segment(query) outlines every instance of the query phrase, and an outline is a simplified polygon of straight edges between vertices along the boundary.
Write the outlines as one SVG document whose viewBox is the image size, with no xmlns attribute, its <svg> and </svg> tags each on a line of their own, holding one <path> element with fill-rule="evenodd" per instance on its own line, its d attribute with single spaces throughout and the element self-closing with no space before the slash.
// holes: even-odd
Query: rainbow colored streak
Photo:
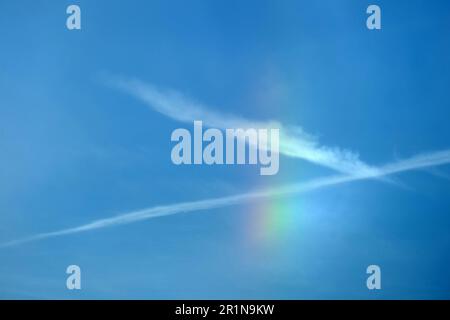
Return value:
<svg viewBox="0 0 450 320">
<path fill-rule="evenodd" d="M 248 215 L 250 220 L 247 225 L 246 236 L 252 246 L 266 250 L 278 250 L 284 247 L 286 243 L 301 235 L 301 228 L 302 212 L 301 201 L 298 199 L 291 199 L 284 197 L 278 198 L 278 197 L 256 203 L 252 209 L 252 213 Z"/>
</svg>

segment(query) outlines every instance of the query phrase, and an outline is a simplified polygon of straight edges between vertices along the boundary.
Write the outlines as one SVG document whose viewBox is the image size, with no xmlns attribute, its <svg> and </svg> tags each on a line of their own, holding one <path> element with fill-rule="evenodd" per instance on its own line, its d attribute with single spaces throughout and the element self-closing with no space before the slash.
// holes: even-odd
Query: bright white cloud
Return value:
<svg viewBox="0 0 450 320">
<path fill-rule="evenodd" d="M 316 164 L 331 168 L 339 172 L 354 175 L 371 173 L 376 169 L 367 165 L 359 159 L 359 155 L 354 152 L 336 147 L 320 146 L 316 138 L 309 134 L 304 132 L 302 128 L 298 126 L 287 126 L 275 121 L 265 121 L 267 122 L 249 120 L 245 118 L 222 113 L 206 107 L 200 103 L 183 95 L 176 91 L 168 89 L 160 89 L 150 84 L 137 80 L 115 79 L 110 83 L 144 102 L 152 109 L 174 120 L 186 123 L 191 123 L 195 120 L 202 120 L 205 126 L 223 129 L 232 128 L 253 128 L 257 129 L 262 128 L 280 128 L 280 153 L 290 157 L 300 158 Z"/>
</svg>

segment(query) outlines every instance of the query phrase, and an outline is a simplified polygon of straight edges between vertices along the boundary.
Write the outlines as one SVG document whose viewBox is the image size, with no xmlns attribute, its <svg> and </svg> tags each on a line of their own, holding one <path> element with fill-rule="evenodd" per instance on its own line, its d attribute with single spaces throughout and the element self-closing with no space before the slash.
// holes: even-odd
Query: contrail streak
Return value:
<svg viewBox="0 0 450 320">
<path fill-rule="evenodd" d="M 0 245 L 0 248 L 13 246 L 44 239 L 73 234 L 119 225 L 125 224 L 158 217 L 190 212 L 229 206 L 234 205 L 261 198 L 301 193 L 358 180 L 371 179 L 406 171 L 441 165 L 450 163 L 450 149 L 437 152 L 417 155 L 411 158 L 385 165 L 369 173 L 354 175 L 335 175 L 311 180 L 306 182 L 286 185 L 276 189 L 258 191 L 231 196 L 175 204 L 162 206 L 157 206 L 127 213 L 113 217 L 94 221 L 90 223 L 75 227 L 52 232 L 38 234 L 25 238 L 4 243 Z"/>
<path fill-rule="evenodd" d="M 343 173 L 352 175 L 369 174 L 374 168 L 361 161 L 357 153 L 345 149 L 320 145 L 315 137 L 307 133 L 300 126 L 285 125 L 275 121 L 257 121 L 230 114 L 222 113 L 190 98 L 177 91 L 169 89 L 161 89 L 153 85 L 138 80 L 112 77 L 107 80 L 108 85 L 116 87 L 133 96 L 143 102 L 153 110 L 162 114 L 174 120 L 185 123 L 191 123 L 196 120 L 202 120 L 206 126 L 223 129 L 232 128 L 280 128 L 280 153 L 286 156 L 303 159 L 312 163 L 321 165 Z"/>
</svg>

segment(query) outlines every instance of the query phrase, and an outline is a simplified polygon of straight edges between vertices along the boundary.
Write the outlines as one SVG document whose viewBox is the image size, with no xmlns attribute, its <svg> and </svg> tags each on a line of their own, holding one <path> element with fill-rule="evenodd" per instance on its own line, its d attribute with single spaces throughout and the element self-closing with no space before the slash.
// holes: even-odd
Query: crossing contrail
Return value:
<svg viewBox="0 0 450 320">
<path fill-rule="evenodd" d="M 420 154 L 404 160 L 394 162 L 380 167 L 373 171 L 356 175 L 344 175 L 340 174 L 326 177 L 313 179 L 305 182 L 285 185 L 274 189 L 262 190 L 230 196 L 159 206 L 129 212 L 109 218 L 101 219 L 76 227 L 50 232 L 37 234 L 32 236 L 0 244 L 0 248 L 9 247 L 45 239 L 90 231 L 103 228 L 121 225 L 158 217 L 211 209 L 235 205 L 261 198 L 274 197 L 283 195 L 296 194 L 307 192 L 354 181 L 377 178 L 397 173 L 442 165 L 450 163 L 450 149 L 436 152 L 424 154 Z"/>
</svg>

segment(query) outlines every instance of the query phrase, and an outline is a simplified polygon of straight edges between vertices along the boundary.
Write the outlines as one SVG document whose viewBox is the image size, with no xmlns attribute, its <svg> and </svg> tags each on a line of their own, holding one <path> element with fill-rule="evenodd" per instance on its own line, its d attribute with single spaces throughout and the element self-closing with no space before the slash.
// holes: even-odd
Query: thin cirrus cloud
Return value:
<svg viewBox="0 0 450 320">
<path fill-rule="evenodd" d="M 280 153 L 286 156 L 303 159 L 316 164 L 333 169 L 339 172 L 351 175 L 366 174 L 375 174 L 376 168 L 370 166 L 361 161 L 357 153 L 336 147 L 320 146 L 316 138 L 305 132 L 300 126 L 286 126 L 276 121 L 253 121 L 241 117 L 220 113 L 209 108 L 194 100 L 189 98 L 177 91 L 169 89 L 160 89 L 155 86 L 136 79 L 111 78 L 107 81 L 112 86 L 117 87 L 147 104 L 150 108 L 174 120 L 186 123 L 191 123 L 195 120 L 202 120 L 205 126 L 223 129 L 234 128 L 246 129 L 251 128 L 280 128 Z"/>
<path fill-rule="evenodd" d="M 407 171 L 420 169 L 442 165 L 450 163 L 450 149 L 441 151 L 417 155 L 405 160 L 399 161 L 382 166 L 374 171 L 362 173 L 355 175 L 340 174 L 327 177 L 313 179 L 309 181 L 300 183 L 285 185 L 275 189 L 259 190 L 252 192 L 239 194 L 231 196 L 188 202 L 162 206 L 157 206 L 136 211 L 129 212 L 113 217 L 98 220 L 76 227 L 45 233 L 34 235 L 29 237 L 0 244 L 0 247 L 10 247 L 30 242 L 56 237 L 80 233 L 103 228 L 127 224 L 139 221 L 165 216 L 191 212 L 212 209 L 234 205 L 261 198 L 273 197 L 292 194 L 299 194 L 354 181 L 381 177 Z"/>
</svg>

